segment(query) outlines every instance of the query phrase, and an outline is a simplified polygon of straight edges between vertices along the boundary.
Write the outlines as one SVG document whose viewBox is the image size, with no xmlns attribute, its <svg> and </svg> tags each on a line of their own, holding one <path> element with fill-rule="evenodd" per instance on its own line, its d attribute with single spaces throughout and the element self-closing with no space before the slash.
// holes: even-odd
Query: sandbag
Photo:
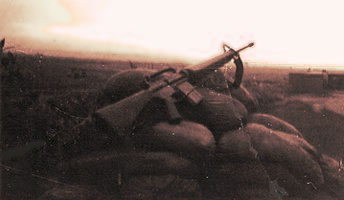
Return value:
<svg viewBox="0 0 344 200">
<path fill-rule="evenodd" d="M 243 180 L 248 179 L 248 183 L 241 183 L 244 184 L 258 184 L 257 188 L 262 184 L 266 184 L 269 182 L 276 181 L 279 186 L 286 190 L 288 196 L 296 196 L 303 197 L 308 196 L 315 190 L 308 187 L 304 187 L 281 163 L 269 160 L 260 160 L 259 155 L 260 155 L 252 145 L 250 136 L 246 128 L 236 130 L 224 132 L 220 139 L 217 146 L 217 158 L 221 161 L 222 165 L 221 174 L 228 176 L 228 178 L 232 180 L 231 184 L 235 185 L 233 180 L 239 181 L 241 176 Z M 249 173 L 240 171 L 246 168 L 250 170 L 257 168 L 256 164 L 260 165 L 260 172 L 253 173 L 248 177 Z M 265 183 L 256 173 L 265 175 Z M 238 171 L 240 175 L 236 174 L 235 170 Z M 260 178 L 261 183 L 258 183 Z"/>
<path fill-rule="evenodd" d="M 215 149 L 215 142 L 212 132 L 204 126 L 200 124 L 184 120 L 177 124 L 173 124 L 166 122 L 160 122 L 152 126 L 147 126 L 143 128 L 132 137 L 135 142 L 140 146 L 144 147 L 145 149 L 157 151 L 169 151 L 177 153 L 180 155 L 193 158 L 197 157 L 205 157 L 209 154 L 212 154 Z"/>
<path fill-rule="evenodd" d="M 232 96 L 239 100 L 246 108 L 250 114 L 258 111 L 259 109 L 259 103 L 257 99 L 246 87 L 241 84 L 239 88 L 235 89 L 233 88 L 232 87 L 230 91 Z"/>
<path fill-rule="evenodd" d="M 198 88 L 197 90 L 203 95 L 203 99 L 200 104 L 194 106 L 179 104 L 179 109 L 187 119 L 198 122 L 205 125 L 207 127 L 212 131 L 216 138 L 224 132 L 229 130 L 233 130 L 239 127 L 243 126 L 247 117 L 247 111 L 243 105 L 238 101 L 233 100 L 231 96 L 215 92 L 215 91 L 205 88 Z"/>
<path fill-rule="evenodd" d="M 291 124 L 275 116 L 268 114 L 258 113 L 254 113 L 249 116 L 248 121 L 250 123 L 254 123 L 261 124 L 271 129 L 283 132 L 298 136 L 298 137 L 303 138 L 303 137 L 299 130 L 298 130 Z"/>
<path fill-rule="evenodd" d="M 319 158 L 319 154 L 315 148 L 303 139 L 296 136 L 277 131 L 267 128 L 263 125 L 258 124 L 254 123 L 249 123 L 245 128 L 248 133 L 249 133 L 253 147 L 257 150 L 260 159 L 265 162 L 276 162 L 287 168 L 294 176 L 304 184 L 311 183 L 317 186 L 324 184 L 324 179 L 323 174 L 318 162 Z"/>
<path fill-rule="evenodd" d="M 326 181 L 332 183 L 342 183 L 344 188 L 344 166 L 339 163 L 338 161 L 331 157 L 325 154 L 321 155 L 320 164 L 323 170 L 325 178 Z"/>
<path fill-rule="evenodd" d="M 249 113 L 244 104 L 242 104 L 239 100 L 234 97 L 232 97 L 234 106 L 236 111 L 237 114 L 238 112 L 238 116 L 241 116 L 242 122 L 245 124 L 247 122 L 247 118 L 249 114 Z"/>
<path fill-rule="evenodd" d="M 316 192 L 314 188 L 310 185 L 306 185 L 295 178 L 295 176 L 284 166 L 278 162 L 265 161 L 261 161 L 262 164 L 266 172 L 269 176 L 270 181 L 275 181 L 278 185 L 279 187 L 283 188 L 289 197 L 293 197 L 306 198 L 311 196 Z"/>
<path fill-rule="evenodd" d="M 289 197 L 296 197 L 304 199 L 327 199 L 331 200 L 340 199 L 344 196 L 344 179 L 338 173 L 338 169 L 339 163 L 335 160 L 324 154 L 319 161 L 323 173 L 324 179 L 324 184 L 315 188 L 310 184 L 306 185 L 299 180 L 294 177 L 286 167 L 279 164 L 275 162 L 262 162 L 266 170 L 269 174 L 271 179 L 277 181 L 279 185 L 287 191 Z"/>
<path fill-rule="evenodd" d="M 344 197 L 344 167 L 341 163 L 327 155 L 323 154 L 321 157 L 319 162 L 322 169 L 324 175 L 325 183 L 326 190 L 330 192 L 334 196 L 340 199 L 340 198 Z"/>
<path fill-rule="evenodd" d="M 248 133 L 246 133 L 244 128 L 240 128 L 240 129 L 225 132 L 221 137 L 218 142 L 216 154 L 216 157 L 223 162 L 246 162 L 253 161 L 257 159 L 258 152 L 254 149 L 251 143 L 251 139 Z"/>
</svg>

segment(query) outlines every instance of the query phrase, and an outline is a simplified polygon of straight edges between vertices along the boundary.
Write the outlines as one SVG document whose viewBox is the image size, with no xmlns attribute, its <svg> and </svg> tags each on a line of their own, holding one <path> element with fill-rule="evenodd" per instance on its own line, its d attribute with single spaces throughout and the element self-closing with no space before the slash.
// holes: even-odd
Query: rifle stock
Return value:
<svg viewBox="0 0 344 200">
<path fill-rule="evenodd" d="M 154 91 L 147 89 L 148 90 L 143 90 L 128 97 L 118 102 L 104 107 L 96 111 L 92 116 L 98 120 L 102 120 L 106 122 L 111 128 L 115 129 L 118 134 L 122 134 L 127 131 L 127 130 L 132 124 L 148 102 L 153 98 Z"/>
</svg>

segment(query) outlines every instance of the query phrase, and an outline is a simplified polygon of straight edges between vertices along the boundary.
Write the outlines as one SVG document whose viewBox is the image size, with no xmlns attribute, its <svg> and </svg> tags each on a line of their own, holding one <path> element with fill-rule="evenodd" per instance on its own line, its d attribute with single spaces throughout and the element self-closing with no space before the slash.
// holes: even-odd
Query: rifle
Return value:
<svg viewBox="0 0 344 200">
<path fill-rule="evenodd" d="M 168 68 L 153 74 L 147 77 L 146 78 L 142 87 L 142 90 L 113 104 L 104 107 L 96 111 L 93 116 L 96 121 L 106 122 L 112 128 L 120 135 L 124 134 L 130 129 L 134 122 L 145 106 L 153 97 L 157 96 L 165 100 L 171 121 L 178 123 L 181 118 L 174 104 L 174 100 L 181 98 L 186 98 L 191 105 L 198 105 L 202 100 L 202 95 L 196 91 L 192 84 L 198 83 L 219 68 L 234 58 L 234 61 L 236 65 L 236 78 L 233 84 L 233 87 L 239 87 L 243 73 L 243 65 L 239 55 L 239 52 L 254 45 L 254 43 L 250 43 L 236 51 L 228 47 L 228 45 L 223 45 L 225 52 L 221 55 L 220 55 L 200 64 L 184 68 L 178 72 L 172 68 Z"/>
</svg>

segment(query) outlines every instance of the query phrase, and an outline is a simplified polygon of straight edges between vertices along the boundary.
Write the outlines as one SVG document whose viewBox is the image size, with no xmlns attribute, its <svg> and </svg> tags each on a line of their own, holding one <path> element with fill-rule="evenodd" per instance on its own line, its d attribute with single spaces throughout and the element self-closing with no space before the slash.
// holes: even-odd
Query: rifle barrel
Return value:
<svg viewBox="0 0 344 200">
<path fill-rule="evenodd" d="M 186 68 L 184 69 L 189 70 L 199 73 L 197 74 L 205 74 L 210 73 L 215 70 L 219 68 L 231 60 L 236 53 L 238 53 L 243 50 L 254 45 L 254 43 L 251 43 L 243 47 L 236 51 L 235 50 L 231 51 L 227 51 L 221 55 L 215 57 L 205 62 L 195 65 L 186 67 Z"/>
<path fill-rule="evenodd" d="M 243 47 L 236 51 L 236 52 L 240 53 L 239 52 L 247 48 L 254 46 L 254 45 L 253 41 L 252 43 L 250 43 L 247 45 Z"/>
</svg>

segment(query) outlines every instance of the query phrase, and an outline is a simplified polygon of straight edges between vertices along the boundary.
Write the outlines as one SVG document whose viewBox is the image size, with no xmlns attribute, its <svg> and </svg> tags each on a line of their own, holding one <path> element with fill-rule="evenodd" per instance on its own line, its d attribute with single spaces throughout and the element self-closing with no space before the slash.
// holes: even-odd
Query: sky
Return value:
<svg viewBox="0 0 344 200">
<path fill-rule="evenodd" d="M 217 55 L 222 52 L 222 43 L 226 43 L 234 48 L 238 48 L 251 42 L 255 42 L 255 47 L 247 50 L 241 54 L 244 61 L 289 64 L 344 65 L 344 22 L 343 3 L 339 0 L 262 0 L 258 1 L 250 0 L 129 0 L 0 0 L 0 37 L 5 37 L 8 45 L 23 51 L 74 55 L 70 52 L 109 54 L 130 54 L 143 57 L 158 58 L 201 60 Z"/>
</svg>

